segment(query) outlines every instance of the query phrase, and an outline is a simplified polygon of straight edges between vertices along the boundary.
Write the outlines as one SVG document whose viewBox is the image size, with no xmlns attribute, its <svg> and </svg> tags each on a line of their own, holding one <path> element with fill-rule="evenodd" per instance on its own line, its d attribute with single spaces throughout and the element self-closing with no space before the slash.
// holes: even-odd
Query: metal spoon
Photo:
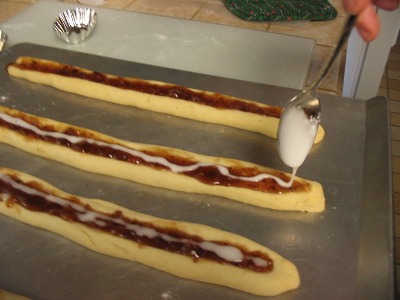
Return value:
<svg viewBox="0 0 400 300">
<path fill-rule="evenodd" d="M 356 16 L 349 16 L 347 20 L 337 44 L 334 48 L 331 55 L 315 80 L 311 85 L 296 96 L 287 103 L 281 116 L 278 131 L 278 146 L 279 154 L 284 163 L 293 168 L 296 169 L 303 163 L 311 148 L 314 142 L 320 121 L 321 105 L 316 93 L 320 84 L 326 76 L 329 70 L 340 52 L 343 45 L 346 41 L 356 20 Z"/>
</svg>

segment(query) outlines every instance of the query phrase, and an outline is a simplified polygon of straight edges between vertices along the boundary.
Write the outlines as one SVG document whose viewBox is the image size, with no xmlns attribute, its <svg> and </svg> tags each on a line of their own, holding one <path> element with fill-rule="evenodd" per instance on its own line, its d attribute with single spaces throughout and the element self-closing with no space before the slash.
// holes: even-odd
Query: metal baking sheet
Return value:
<svg viewBox="0 0 400 300">
<path fill-rule="evenodd" d="M 107 200 L 140 212 L 164 218 L 200 223 L 242 235 L 274 250 L 294 263 L 299 269 L 301 280 L 299 289 L 287 292 L 272 299 L 392 299 L 394 292 L 393 283 L 392 216 L 388 103 L 387 98 L 376 98 L 366 101 L 321 95 L 323 111 L 322 123 L 327 133 L 323 142 L 313 148 L 298 175 L 322 183 L 326 197 L 326 211 L 319 213 L 283 212 L 263 209 L 217 197 L 163 190 L 105 176 L 95 175 L 31 155 L 0 143 L 0 165 L 23 171 L 43 179 L 63 190 L 76 195 Z M 0 55 L 0 105 L 16 108 L 22 111 L 93 129 L 126 140 L 174 147 L 203 154 L 240 159 L 290 172 L 278 158 L 276 140 L 253 133 L 218 125 L 208 124 L 112 104 L 59 91 L 52 88 L 9 77 L 5 70 L 6 65 L 21 55 L 50 59 L 112 74 L 160 80 L 200 89 L 215 91 L 275 105 L 283 106 L 297 91 L 289 89 L 174 70 L 29 44 L 20 44 L 12 47 Z M 222 287 L 183 279 L 135 263 L 98 254 L 52 233 L 26 225 L 0 214 L 0 288 L 35 299 L 255 299 L 259 297 Z"/>
</svg>

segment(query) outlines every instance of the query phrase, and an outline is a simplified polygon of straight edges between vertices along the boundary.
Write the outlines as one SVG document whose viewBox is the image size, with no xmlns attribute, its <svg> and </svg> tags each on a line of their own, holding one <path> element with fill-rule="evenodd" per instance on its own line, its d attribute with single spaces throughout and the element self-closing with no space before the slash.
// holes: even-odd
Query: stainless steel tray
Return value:
<svg viewBox="0 0 400 300">
<path fill-rule="evenodd" d="M 323 111 L 323 124 L 327 133 L 323 142 L 313 148 L 303 167 L 299 171 L 299 176 L 318 181 L 323 185 L 327 203 L 326 211 L 322 213 L 281 212 L 263 209 L 216 197 L 168 191 L 108 177 L 88 173 L 31 155 L 0 143 L 0 165 L 27 172 L 45 180 L 65 191 L 85 197 L 104 199 L 134 210 L 164 218 L 201 223 L 245 236 L 276 251 L 297 265 L 301 276 L 301 288 L 275 297 L 281 299 L 393 299 L 393 269 L 392 216 L 388 103 L 387 98 L 376 98 L 366 101 L 321 95 Z M 9 77 L 5 70 L 6 65 L 22 54 L 54 60 L 117 75 L 159 80 L 228 94 L 270 104 L 283 106 L 297 91 L 265 85 L 197 74 L 28 44 L 20 44 L 12 47 L 0 55 L 0 105 L 16 108 L 26 112 L 93 129 L 120 138 L 138 142 L 170 146 L 209 155 L 236 158 L 288 171 L 277 155 L 276 140 L 253 133 L 217 125 L 207 124 L 107 103 L 59 91 L 52 88 Z M 253 299 L 258 297 L 222 287 L 186 280 L 131 262 L 100 255 L 49 232 L 25 225 L 0 214 L 0 288 L 36 299 Z"/>
</svg>

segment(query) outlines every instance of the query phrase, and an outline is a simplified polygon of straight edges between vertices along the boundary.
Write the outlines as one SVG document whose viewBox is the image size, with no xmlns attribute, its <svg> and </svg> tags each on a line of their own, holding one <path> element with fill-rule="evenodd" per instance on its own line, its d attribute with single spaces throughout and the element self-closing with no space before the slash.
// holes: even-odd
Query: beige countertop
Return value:
<svg viewBox="0 0 400 300">
<path fill-rule="evenodd" d="M 95 6 L 98 3 L 104 3 L 98 6 L 115 9 L 138 12 L 161 15 L 207 22 L 228 25 L 257 30 L 309 38 L 317 41 L 307 82 L 310 83 L 318 71 L 325 58 L 329 55 L 339 33 L 344 21 L 344 13 L 341 7 L 341 0 L 331 0 L 330 2 L 338 11 L 338 17 L 330 21 L 315 22 L 301 21 L 273 22 L 269 23 L 265 22 L 248 22 L 240 19 L 227 10 L 221 0 L 112 0 L 85 0 Z M 320 92 L 336 95 L 341 95 L 342 90 L 344 73 L 345 51 L 343 50 L 340 59 L 338 59 L 330 72 L 320 87 Z M 39 0 L 2 0 L 0 3 L 0 23 L 5 21 L 9 18 L 18 13 Z M 58 0 L 58 2 L 62 2 L 79 4 L 78 0 Z"/>
</svg>

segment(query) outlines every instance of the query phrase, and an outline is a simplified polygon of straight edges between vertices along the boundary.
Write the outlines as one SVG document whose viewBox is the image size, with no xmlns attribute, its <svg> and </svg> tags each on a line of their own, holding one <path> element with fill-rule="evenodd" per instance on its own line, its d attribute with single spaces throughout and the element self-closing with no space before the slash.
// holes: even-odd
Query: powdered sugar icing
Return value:
<svg viewBox="0 0 400 300">
<path fill-rule="evenodd" d="M 230 174 L 228 169 L 225 167 L 217 164 L 201 162 L 186 166 L 181 166 L 170 162 L 166 159 L 162 157 L 153 156 L 124 146 L 108 143 L 84 137 L 78 137 L 65 134 L 66 133 L 56 132 L 44 131 L 25 121 L 19 118 L 0 112 L 0 118 L 9 123 L 17 125 L 33 131 L 39 135 L 65 139 L 73 143 L 79 143 L 83 141 L 100 146 L 107 146 L 119 151 L 121 151 L 141 158 L 150 163 L 157 163 L 168 168 L 173 172 L 178 173 L 193 171 L 200 167 L 211 166 L 217 167 L 217 168 L 222 175 L 232 177 L 230 178 L 248 181 L 257 182 L 267 178 L 272 178 L 280 185 L 284 187 L 289 187 L 293 184 L 294 175 L 288 183 L 275 176 L 265 173 L 250 177 L 242 176 L 237 176 Z"/>
</svg>

